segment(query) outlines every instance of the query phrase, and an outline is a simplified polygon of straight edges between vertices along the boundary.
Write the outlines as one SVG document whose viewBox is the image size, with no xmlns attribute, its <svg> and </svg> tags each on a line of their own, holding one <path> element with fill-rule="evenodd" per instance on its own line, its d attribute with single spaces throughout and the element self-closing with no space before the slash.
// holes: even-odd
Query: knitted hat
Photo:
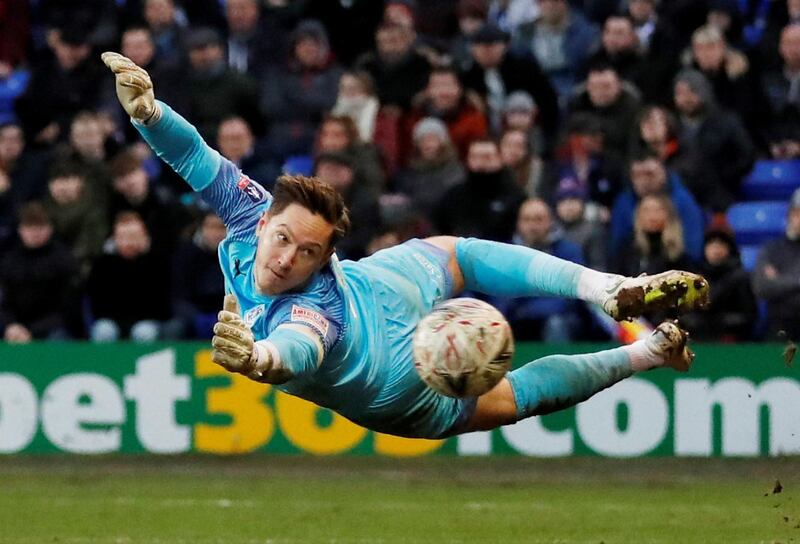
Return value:
<svg viewBox="0 0 800 544">
<path fill-rule="evenodd" d="M 531 112 L 535 110 L 535 102 L 531 95 L 525 91 L 515 91 L 506 97 L 503 107 L 504 112 Z"/>
<path fill-rule="evenodd" d="M 424 136 L 432 134 L 437 136 L 444 141 L 449 141 L 450 139 L 447 127 L 444 122 L 437 118 L 433 117 L 426 117 L 415 124 L 413 131 L 413 138 L 414 142 L 418 142 Z"/>
</svg>

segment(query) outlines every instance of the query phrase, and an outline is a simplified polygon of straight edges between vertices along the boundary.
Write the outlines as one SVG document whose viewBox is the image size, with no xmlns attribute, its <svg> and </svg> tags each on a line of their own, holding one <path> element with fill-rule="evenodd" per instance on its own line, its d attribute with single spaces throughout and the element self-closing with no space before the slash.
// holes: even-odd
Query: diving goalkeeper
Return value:
<svg viewBox="0 0 800 544">
<path fill-rule="evenodd" d="M 214 330 L 212 359 L 224 368 L 326 407 L 371 430 L 408 437 L 440 438 L 470 431 L 486 430 L 571 406 L 637 372 L 664 366 L 685 372 L 693 360 L 685 332 L 672 322 L 662 322 L 650 336 L 633 344 L 592 354 L 548 356 L 510 372 L 494 389 L 476 399 L 445 397 L 428 388 L 418 376 L 412 361 L 412 338 L 416 325 L 437 303 L 467 290 L 507 297 L 539 295 L 570 297 L 597 304 L 617 320 L 632 317 L 645 311 L 670 307 L 686 312 L 706 305 L 709 287 L 702 277 L 677 270 L 649 277 L 629 278 L 601 273 L 528 248 L 480 240 L 442 236 L 407 242 L 355 262 L 339 262 L 334 253 L 335 245 L 349 230 L 348 212 L 336 190 L 312 177 L 280 176 L 272 195 L 205 143 L 193 126 L 164 103 L 154 100 L 153 85 L 146 71 L 118 53 L 103 53 L 102 59 L 115 75 L 118 98 L 145 141 L 215 209 L 228 227 L 227 237 L 218 249 L 228 294 Z"/>
</svg>

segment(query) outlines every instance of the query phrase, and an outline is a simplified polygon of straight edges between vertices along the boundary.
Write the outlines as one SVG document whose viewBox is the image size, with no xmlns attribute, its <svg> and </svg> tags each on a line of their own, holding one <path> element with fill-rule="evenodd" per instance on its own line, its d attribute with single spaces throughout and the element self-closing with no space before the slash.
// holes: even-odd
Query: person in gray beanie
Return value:
<svg viewBox="0 0 800 544">
<path fill-rule="evenodd" d="M 755 146 L 739 118 L 735 115 L 717 107 L 711 84 L 701 72 L 691 69 L 681 71 L 676 77 L 674 85 L 674 99 L 679 117 L 679 152 L 674 163 L 676 171 L 681 175 L 687 186 L 702 206 L 716 212 L 724 211 L 735 201 L 743 178 L 751 169 L 755 159 Z"/>
<path fill-rule="evenodd" d="M 414 127 L 412 132 L 413 152 L 408 166 L 397 174 L 394 185 L 396 190 L 410 197 L 415 208 L 426 217 L 430 217 L 435 205 L 449 188 L 462 182 L 465 176 L 465 171 L 459 160 L 444 122 L 435 117 L 427 117 L 420 120 Z"/>
</svg>

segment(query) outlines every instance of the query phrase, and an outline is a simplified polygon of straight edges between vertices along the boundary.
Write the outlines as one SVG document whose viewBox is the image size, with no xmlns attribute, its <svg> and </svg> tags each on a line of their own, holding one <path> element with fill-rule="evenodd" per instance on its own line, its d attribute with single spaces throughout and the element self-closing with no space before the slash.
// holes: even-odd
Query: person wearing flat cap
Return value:
<svg viewBox="0 0 800 544">
<path fill-rule="evenodd" d="M 538 122 L 542 128 L 547 146 L 547 151 L 551 149 L 555 139 L 558 122 L 558 96 L 537 62 L 533 57 L 523 57 L 509 50 L 509 36 L 493 23 L 485 23 L 471 38 L 470 52 L 473 60 L 471 68 L 462 75 L 465 87 L 479 93 L 487 104 L 491 128 L 497 135 L 502 129 L 502 118 L 504 105 L 507 97 L 516 91 L 525 91 L 532 97 L 538 107 Z"/>
</svg>

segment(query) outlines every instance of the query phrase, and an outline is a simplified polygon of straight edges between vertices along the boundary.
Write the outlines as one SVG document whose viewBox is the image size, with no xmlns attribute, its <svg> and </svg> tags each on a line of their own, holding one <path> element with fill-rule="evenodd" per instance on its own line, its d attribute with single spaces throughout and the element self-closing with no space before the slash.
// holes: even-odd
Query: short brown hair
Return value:
<svg viewBox="0 0 800 544">
<path fill-rule="evenodd" d="M 350 222 L 349 213 L 340 194 L 331 186 L 318 178 L 299 175 L 282 175 L 278 179 L 273 190 L 273 200 L 268 211 L 272 214 L 278 214 L 282 212 L 291 204 L 298 204 L 315 214 L 319 215 L 334 227 L 329 244 L 331 248 L 347 234 L 350 228 Z"/>
<path fill-rule="evenodd" d="M 34 226 L 51 225 L 52 223 L 51 219 L 46 209 L 41 202 L 36 201 L 32 201 L 23 205 L 18 212 L 19 224 L 21 226 Z"/>
<path fill-rule="evenodd" d="M 112 179 L 123 177 L 143 167 L 143 161 L 131 150 L 126 150 L 117 154 L 111 161 L 109 165 L 109 169 Z"/>
</svg>

